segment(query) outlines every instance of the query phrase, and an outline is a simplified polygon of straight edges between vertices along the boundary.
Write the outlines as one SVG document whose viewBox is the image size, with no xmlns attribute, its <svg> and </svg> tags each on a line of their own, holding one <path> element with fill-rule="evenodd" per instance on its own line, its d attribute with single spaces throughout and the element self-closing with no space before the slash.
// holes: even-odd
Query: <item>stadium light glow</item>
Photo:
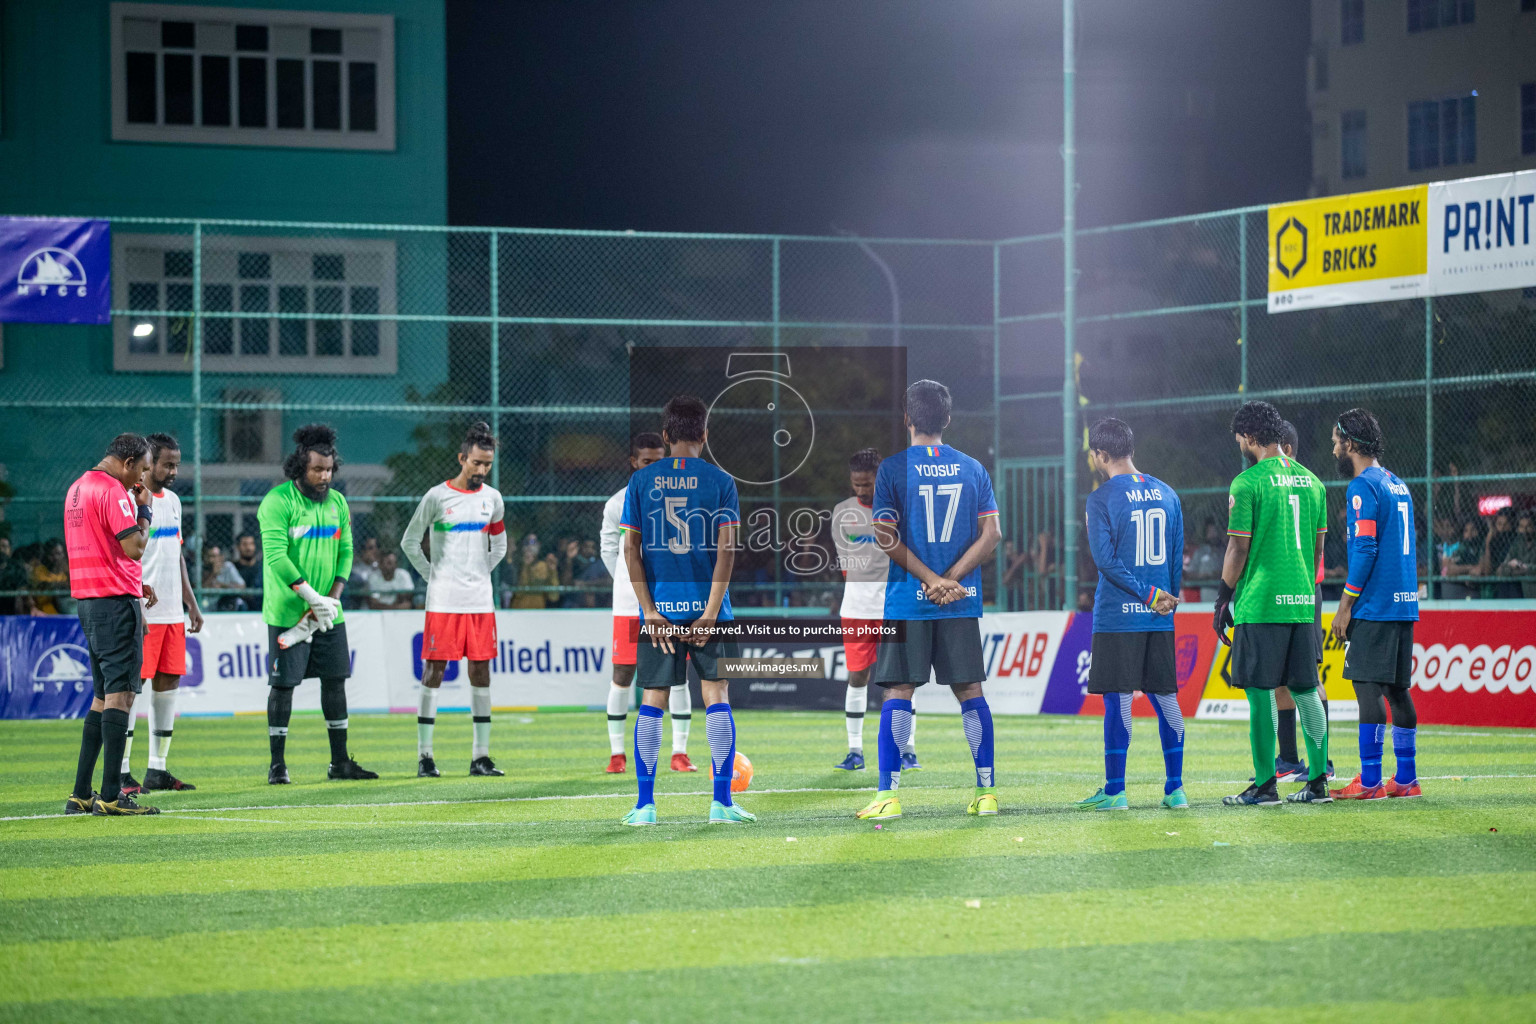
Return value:
<svg viewBox="0 0 1536 1024">
<path fill-rule="evenodd" d="M 138 338 L 143 338 L 151 336 L 154 332 L 155 328 L 153 324 L 149 322 L 141 322 L 134 325 L 132 332 L 133 337 Z"/>
</svg>

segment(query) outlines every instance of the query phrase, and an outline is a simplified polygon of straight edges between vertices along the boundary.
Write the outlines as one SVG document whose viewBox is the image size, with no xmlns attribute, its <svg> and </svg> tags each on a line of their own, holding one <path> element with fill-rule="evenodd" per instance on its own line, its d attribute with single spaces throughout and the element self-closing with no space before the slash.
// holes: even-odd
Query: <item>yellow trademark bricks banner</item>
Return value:
<svg viewBox="0 0 1536 1024">
<path fill-rule="evenodd" d="M 1428 294 L 1428 184 L 1314 199 L 1271 206 L 1268 211 L 1269 269 L 1267 310 L 1271 313 L 1328 306 L 1416 298 Z"/>
</svg>

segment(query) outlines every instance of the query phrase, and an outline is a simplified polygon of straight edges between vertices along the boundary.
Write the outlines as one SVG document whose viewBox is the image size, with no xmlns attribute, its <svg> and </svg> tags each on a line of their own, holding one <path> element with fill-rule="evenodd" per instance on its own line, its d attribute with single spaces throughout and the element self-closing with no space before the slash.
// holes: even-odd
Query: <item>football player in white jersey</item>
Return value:
<svg viewBox="0 0 1536 1024">
<path fill-rule="evenodd" d="M 608 695 L 607 716 L 610 756 L 606 773 L 623 773 L 628 769 L 625 748 L 625 727 L 637 657 L 638 628 L 641 620 L 639 606 L 621 550 L 620 520 L 627 488 L 622 488 L 605 503 L 600 539 L 600 554 L 613 580 L 612 597 L 613 616 L 612 647 L 613 682 Z M 698 770 L 691 762 L 686 752 L 691 720 L 691 696 L 686 684 L 672 688 L 669 698 L 669 711 L 672 717 L 673 752 L 670 766 L 673 771 L 694 772 Z M 659 433 L 645 432 L 634 436 L 631 442 L 629 464 L 632 472 L 665 458 L 667 449 Z"/>
<path fill-rule="evenodd" d="M 183 556 L 182 509 L 178 495 L 167 486 L 177 478 L 181 457 L 178 441 L 167 433 L 148 434 L 151 465 L 145 481 L 152 495 L 152 517 L 142 561 L 143 582 L 156 597 L 152 605 L 147 598 L 141 602 L 146 629 L 140 678 L 149 684 L 134 700 L 148 702 L 149 749 L 148 768 L 142 785 L 130 774 L 129 763 L 137 710 L 131 707 L 121 766 L 122 791 L 131 796 L 143 790 L 192 790 L 196 787 L 177 778 L 167 770 L 167 757 L 173 731 L 177 690 L 187 668 L 186 631 L 197 633 L 204 625 Z"/>
<path fill-rule="evenodd" d="M 502 495 L 484 483 L 494 464 L 497 441 L 484 421 L 469 427 L 458 456 L 459 475 L 430 489 L 420 502 L 401 539 L 401 549 L 427 584 L 425 622 L 421 652 L 423 671 L 418 713 L 418 777 L 439 777 L 432 746 L 438 693 L 448 662 L 467 657 L 473 727 L 471 776 L 504 776 L 489 755 L 491 712 L 490 665 L 497 652 L 496 626 L 491 572 L 503 559 L 507 546 Z M 423 538 L 429 535 L 430 556 L 423 551 Z"/>
<path fill-rule="evenodd" d="M 833 767 L 851 772 L 865 769 L 862 736 L 868 697 L 867 684 L 878 646 L 879 628 L 883 619 L 889 556 L 878 545 L 872 518 L 872 506 L 875 482 L 882 455 L 874 448 L 865 448 L 851 455 L 849 462 L 851 496 L 833 508 L 831 526 L 840 569 L 846 580 L 840 610 L 848 682 L 845 698 L 845 718 L 849 748 L 845 759 Z M 904 771 L 919 768 L 914 750 L 915 738 L 909 736 L 902 758 Z"/>
</svg>

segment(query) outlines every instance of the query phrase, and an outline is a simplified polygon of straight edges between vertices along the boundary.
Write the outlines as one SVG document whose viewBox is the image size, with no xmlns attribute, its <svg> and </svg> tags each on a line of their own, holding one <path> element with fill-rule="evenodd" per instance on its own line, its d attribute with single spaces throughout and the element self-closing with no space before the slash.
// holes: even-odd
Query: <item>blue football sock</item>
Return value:
<svg viewBox="0 0 1536 1024">
<path fill-rule="evenodd" d="M 1116 795 L 1124 792 L 1127 755 L 1131 734 L 1131 713 L 1132 695 L 1127 693 L 1104 693 L 1103 697 L 1105 709 L 1104 726 L 1105 768 L 1106 781 L 1103 789 L 1107 795 Z"/>
<path fill-rule="evenodd" d="M 1150 694 L 1150 699 L 1158 718 L 1160 736 L 1165 764 L 1165 795 L 1182 788 L 1182 770 L 1185 730 L 1183 717 L 1176 694 Z"/>
<path fill-rule="evenodd" d="M 730 705 L 726 703 L 717 703 L 706 707 L 706 734 L 712 757 L 714 799 L 727 807 L 732 804 L 731 785 L 734 768 L 736 731 Z"/>
<path fill-rule="evenodd" d="M 912 711 L 911 701 L 902 699 L 886 699 L 882 705 L 880 725 L 877 742 L 879 777 L 879 790 L 892 791 L 898 789 L 900 778 L 901 758 L 903 745 L 911 735 Z"/>
<path fill-rule="evenodd" d="M 1395 781 L 1400 785 L 1407 785 L 1417 780 L 1416 767 L 1416 728 L 1401 728 L 1393 726 L 1393 742 L 1396 764 Z M 1380 756 L 1380 743 L 1377 744 L 1378 760 Z"/>
<path fill-rule="evenodd" d="M 992 715 L 984 697 L 977 697 L 961 702 L 963 729 L 971 750 L 975 767 L 976 785 L 982 788 L 994 787 L 994 739 Z"/>
<path fill-rule="evenodd" d="M 634 730 L 634 743 L 638 789 L 637 808 L 654 803 L 654 787 L 661 741 L 663 711 L 659 708 L 642 704 L 637 714 Z"/>
<path fill-rule="evenodd" d="M 1361 785 L 1370 789 L 1381 784 L 1385 725 L 1376 724 L 1358 723 L 1358 741 L 1361 766 Z"/>
</svg>

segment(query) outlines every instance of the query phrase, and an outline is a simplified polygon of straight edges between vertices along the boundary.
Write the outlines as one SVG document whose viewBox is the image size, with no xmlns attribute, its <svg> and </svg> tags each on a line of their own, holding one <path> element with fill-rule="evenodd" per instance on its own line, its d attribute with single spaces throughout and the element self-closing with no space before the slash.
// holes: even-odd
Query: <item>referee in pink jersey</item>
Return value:
<svg viewBox="0 0 1536 1024">
<path fill-rule="evenodd" d="M 141 686 L 139 671 L 144 630 L 140 596 L 153 605 L 158 597 L 142 583 L 140 560 L 144 553 L 152 519 L 151 496 L 142 479 L 149 465 L 147 438 L 127 432 L 113 439 L 101 461 L 70 486 L 63 506 L 71 592 L 88 646 L 95 697 L 85 718 L 74 790 L 65 803 L 64 813 L 109 816 L 159 814 L 158 808 L 142 807 L 120 790 L 120 769 L 133 701 Z M 90 789 L 96 760 L 105 752 L 100 794 Z"/>
</svg>

